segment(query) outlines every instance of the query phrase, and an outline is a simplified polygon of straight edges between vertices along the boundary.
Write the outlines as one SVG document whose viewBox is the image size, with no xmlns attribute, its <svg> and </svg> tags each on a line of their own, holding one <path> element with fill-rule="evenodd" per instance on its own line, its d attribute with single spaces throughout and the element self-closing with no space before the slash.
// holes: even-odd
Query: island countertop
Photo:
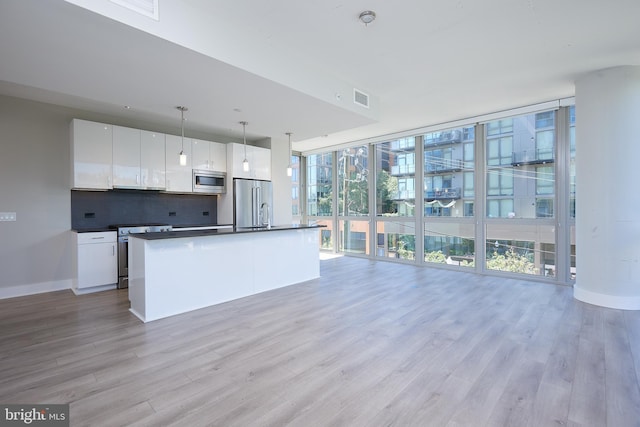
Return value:
<svg viewBox="0 0 640 427">
<path fill-rule="evenodd" d="M 266 227 L 253 227 L 209 229 L 177 231 L 152 232 L 148 233 L 132 233 L 131 235 L 144 240 L 160 240 L 180 238 L 188 238 L 204 236 L 209 236 L 252 233 L 259 233 L 289 230 L 312 229 L 326 227 L 325 225 L 315 224 L 289 224 L 287 225 L 281 225 Z"/>
</svg>

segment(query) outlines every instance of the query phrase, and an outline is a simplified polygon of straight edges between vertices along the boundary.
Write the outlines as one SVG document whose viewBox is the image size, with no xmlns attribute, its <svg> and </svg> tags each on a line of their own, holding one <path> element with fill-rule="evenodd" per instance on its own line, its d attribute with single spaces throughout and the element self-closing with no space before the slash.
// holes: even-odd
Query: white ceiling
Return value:
<svg viewBox="0 0 640 427">
<path fill-rule="evenodd" d="M 247 134 L 250 139 L 269 137 L 276 143 L 286 141 L 285 132 L 293 132 L 294 149 L 304 151 L 384 135 L 574 95 L 574 81 L 584 73 L 620 65 L 640 65 L 640 1 L 636 0 L 386 0 L 233 0 L 159 0 L 159 21 L 144 17 L 108 0 L 0 0 L 0 94 L 22 97 L 150 123 L 175 123 L 179 129 L 178 105 L 189 106 L 187 130 L 236 138 L 243 132 L 237 121 L 248 120 Z M 353 87 L 370 95 L 371 109 L 366 109 L 352 103 Z M 367 27 L 357 20 L 360 11 L 374 10 L 378 18 Z"/>
</svg>

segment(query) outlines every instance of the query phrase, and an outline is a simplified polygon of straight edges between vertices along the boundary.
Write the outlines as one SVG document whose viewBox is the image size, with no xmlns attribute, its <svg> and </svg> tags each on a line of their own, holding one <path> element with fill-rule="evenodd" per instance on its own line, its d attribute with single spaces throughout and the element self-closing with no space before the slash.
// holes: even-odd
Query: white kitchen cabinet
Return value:
<svg viewBox="0 0 640 427">
<path fill-rule="evenodd" d="M 150 189 L 165 189 L 166 185 L 166 158 L 166 147 L 165 134 L 161 133 L 146 131 L 141 131 L 140 167 L 141 179 L 143 188 Z"/>
<path fill-rule="evenodd" d="M 217 142 L 192 139 L 193 161 L 193 169 L 208 170 L 222 172 L 226 172 L 227 170 L 226 160 L 227 156 L 226 144 L 219 143 Z"/>
<path fill-rule="evenodd" d="M 142 189 L 165 189 L 165 134 L 118 126 L 113 126 L 113 188 Z"/>
<path fill-rule="evenodd" d="M 112 146 L 113 126 L 106 124 L 77 119 L 73 119 L 71 123 L 71 144 L 72 188 L 79 189 L 97 189 L 106 190 L 112 188 Z"/>
<path fill-rule="evenodd" d="M 140 159 L 140 146 L 141 130 L 118 126 L 114 126 L 113 133 L 113 188 L 141 188 Z"/>
<path fill-rule="evenodd" d="M 191 139 L 185 138 L 183 146 L 181 136 L 166 135 L 166 152 L 165 156 L 166 172 L 166 192 L 192 193 L 192 164 L 193 160 Z M 187 165 L 181 166 L 179 162 L 179 153 L 183 150 L 187 157 Z"/>
<path fill-rule="evenodd" d="M 246 147 L 246 158 L 249 163 L 249 172 L 244 172 L 242 163 L 245 158 L 245 149 L 244 144 L 231 143 L 227 145 L 227 172 L 231 174 L 232 178 L 246 178 L 266 180 L 271 180 L 271 150 L 265 148 L 248 145 Z"/>
<path fill-rule="evenodd" d="M 73 283 L 73 291 L 78 294 L 116 288 L 118 279 L 117 262 L 117 238 L 115 230 L 108 232 L 99 232 L 75 233 L 75 247 L 76 277 Z"/>
</svg>

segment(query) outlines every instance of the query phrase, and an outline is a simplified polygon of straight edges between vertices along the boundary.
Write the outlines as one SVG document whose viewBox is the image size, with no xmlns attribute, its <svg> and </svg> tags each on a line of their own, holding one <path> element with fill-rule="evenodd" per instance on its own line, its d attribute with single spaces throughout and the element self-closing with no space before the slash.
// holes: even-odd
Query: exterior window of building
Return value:
<svg viewBox="0 0 640 427">
<path fill-rule="evenodd" d="M 464 186 L 463 196 L 466 198 L 473 198 L 475 193 L 474 184 L 474 172 L 464 172 L 463 176 Z"/>
<path fill-rule="evenodd" d="M 514 193 L 514 178 L 512 172 L 507 170 L 491 170 L 487 176 L 487 196 L 512 196 Z"/>
<path fill-rule="evenodd" d="M 475 149 L 475 145 L 472 141 L 472 143 L 466 143 L 463 145 L 464 153 L 463 159 L 464 161 L 464 168 L 473 170 L 475 167 L 475 155 L 474 151 Z"/>
<path fill-rule="evenodd" d="M 467 217 L 472 217 L 475 215 L 474 210 L 474 202 L 470 201 L 465 201 L 463 207 L 464 205 L 464 216 Z"/>
<path fill-rule="evenodd" d="M 504 136 L 495 138 L 487 139 L 487 166 L 493 166 L 509 165 L 512 163 L 513 151 L 513 136 Z"/>
<path fill-rule="evenodd" d="M 513 199 L 492 199 L 487 201 L 487 216 L 490 218 L 507 218 L 511 216 L 514 212 L 514 206 Z"/>
<path fill-rule="evenodd" d="M 487 131 L 487 136 L 494 136 L 513 132 L 513 118 L 506 118 L 504 119 L 497 120 L 487 123 L 486 127 Z"/>
<path fill-rule="evenodd" d="M 475 127 L 466 127 L 462 129 L 463 135 L 463 141 L 475 141 Z"/>
</svg>

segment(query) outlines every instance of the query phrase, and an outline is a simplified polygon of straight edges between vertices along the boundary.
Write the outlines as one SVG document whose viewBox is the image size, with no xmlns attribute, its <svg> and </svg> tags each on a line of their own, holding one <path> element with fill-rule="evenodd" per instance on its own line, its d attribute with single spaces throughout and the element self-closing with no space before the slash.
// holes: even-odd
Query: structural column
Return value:
<svg viewBox="0 0 640 427">
<path fill-rule="evenodd" d="M 640 182 L 640 66 L 623 66 L 595 72 L 580 78 L 576 83 L 576 252 L 577 276 L 574 288 L 574 298 L 588 303 L 611 308 L 640 310 L 640 191 L 638 186 Z"/>
</svg>

